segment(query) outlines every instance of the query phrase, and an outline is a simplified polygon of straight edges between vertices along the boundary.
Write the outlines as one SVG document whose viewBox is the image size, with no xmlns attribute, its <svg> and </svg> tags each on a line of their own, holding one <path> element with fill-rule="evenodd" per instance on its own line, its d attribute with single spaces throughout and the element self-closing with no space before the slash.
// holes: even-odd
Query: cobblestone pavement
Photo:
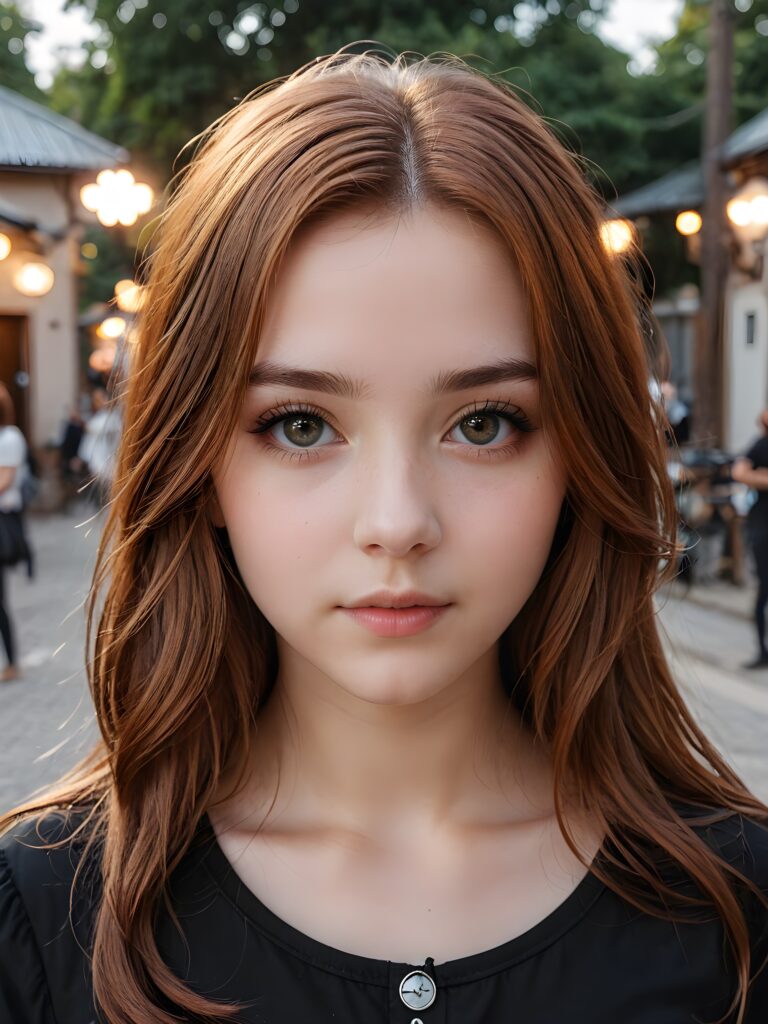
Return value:
<svg viewBox="0 0 768 1024">
<path fill-rule="evenodd" d="M 71 767 L 90 748 L 97 734 L 85 670 L 85 635 L 83 603 L 88 591 L 104 515 L 84 503 L 70 514 L 28 517 L 28 531 L 36 556 L 36 576 L 29 581 L 22 566 L 6 571 L 6 593 L 16 635 L 22 679 L 0 685 L 0 718 L 3 741 L 0 750 L 0 808 L 5 809 Z"/>
<path fill-rule="evenodd" d="M 71 513 L 34 517 L 29 520 L 29 531 L 37 554 L 37 577 L 29 581 L 20 567 L 6 573 L 7 590 L 15 626 L 24 679 L 0 685 L 0 808 L 6 809 L 74 764 L 89 748 L 97 735 L 86 679 L 83 605 L 90 583 L 103 517 L 84 504 Z M 768 801 L 768 669 L 750 673 L 737 667 L 754 652 L 753 628 L 745 618 L 678 598 L 668 591 L 657 598 L 660 621 L 675 675 L 699 723 L 759 797 Z"/>
<path fill-rule="evenodd" d="M 757 796 L 768 803 L 768 669 L 746 670 L 739 667 L 741 663 L 752 658 L 757 651 L 754 625 L 739 614 L 729 615 L 718 609 L 660 595 L 656 596 L 662 635 L 674 675 L 695 716 L 705 732 Z"/>
</svg>

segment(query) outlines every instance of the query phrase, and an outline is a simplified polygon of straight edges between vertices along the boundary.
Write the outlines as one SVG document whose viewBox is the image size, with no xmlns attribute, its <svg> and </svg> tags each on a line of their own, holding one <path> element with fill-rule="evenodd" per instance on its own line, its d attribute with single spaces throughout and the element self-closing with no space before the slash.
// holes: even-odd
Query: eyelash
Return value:
<svg viewBox="0 0 768 1024">
<path fill-rule="evenodd" d="M 508 402 L 493 400 L 476 403 L 456 420 L 449 429 L 451 431 L 463 421 L 474 415 L 491 413 L 499 415 L 523 434 L 532 432 L 537 429 L 519 408 Z M 298 414 L 304 414 L 314 416 L 331 426 L 323 412 L 310 404 L 302 402 L 296 403 L 282 403 L 261 415 L 249 432 L 256 435 L 264 434 L 277 424 Z M 318 448 L 296 449 L 287 449 L 263 439 L 264 447 L 281 456 L 301 461 L 308 458 L 317 458 L 325 445 Z M 518 437 L 515 441 L 495 448 L 469 445 L 463 446 L 474 449 L 478 458 L 493 458 L 512 454 L 520 448 L 523 438 Z"/>
</svg>

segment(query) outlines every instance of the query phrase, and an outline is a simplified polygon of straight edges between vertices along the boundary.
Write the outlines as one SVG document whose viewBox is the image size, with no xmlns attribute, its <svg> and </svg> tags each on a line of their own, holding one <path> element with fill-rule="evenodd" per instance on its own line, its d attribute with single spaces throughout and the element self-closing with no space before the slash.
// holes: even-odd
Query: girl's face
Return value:
<svg viewBox="0 0 768 1024">
<path fill-rule="evenodd" d="M 425 206 L 401 218 L 346 213 L 304 229 L 294 240 L 270 299 L 248 396 L 224 458 L 214 471 L 214 523 L 226 526 L 236 562 L 252 598 L 276 631 L 281 677 L 306 685 L 335 686 L 353 697 L 380 705 L 414 704 L 496 668 L 496 642 L 534 590 L 548 556 L 566 485 L 564 473 L 549 450 L 540 418 L 534 354 L 523 294 L 512 262 L 495 234 L 459 211 Z M 379 635 L 341 609 L 381 588 L 397 593 L 415 588 L 449 605 L 425 629 L 408 635 Z M 318 377 L 290 383 L 301 373 Z"/>
</svg>

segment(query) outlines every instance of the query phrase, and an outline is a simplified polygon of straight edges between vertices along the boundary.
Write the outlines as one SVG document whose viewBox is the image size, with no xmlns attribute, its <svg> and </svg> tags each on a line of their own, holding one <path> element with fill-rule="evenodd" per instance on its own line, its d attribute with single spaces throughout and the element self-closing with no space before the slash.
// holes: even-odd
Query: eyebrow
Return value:
<svg viewBox="0 0 768 1024">
<path fill-rule="evenodd" d="M 286 386 L 329 393 L 340 397 L 356 399 L 364 397 L 368 391 L 366 383 L 342 373 L 303 369 L 270 361 L 264 361 L 251 369 L 248 379 L 248 387 L 271 385 Z M 473 368 L 444 371 L 431 379 L 428 387 L 434 397 L 500 382 L 538 380 L 537 367 L 525 359 L 509 358 L 498 362 Z"/>
</svg>

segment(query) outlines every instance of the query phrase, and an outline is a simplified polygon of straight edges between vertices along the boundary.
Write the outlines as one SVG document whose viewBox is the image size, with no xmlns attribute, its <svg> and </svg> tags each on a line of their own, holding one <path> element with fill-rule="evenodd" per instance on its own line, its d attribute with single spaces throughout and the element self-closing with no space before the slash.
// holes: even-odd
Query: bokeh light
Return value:
<svg viewBox="0 0 768 1024">
<path fill-rule="evenodd" d="M 126 324 L 125 319 L 119 316 L 111 316 L 102 321 L 97 328 L 96 332 L 99 337 L 105 339 L 115 339 L 121 336 L 125 330 Z"/>
<path fill-rule="evenodd" d="M 108 169 L 102 171 L 97 175 L 96 182 L 87 184 L 80 189 L 80 198 L 85 208 L 96 213 L 98 219 L 104 226 L 113 226 L 119 223 L 125 226 L 129 226 L 135 223 L 139 216 L 149 211 L 153 201 L 153 192 L 148 184 L 136 182 L 132 173 L 123 167 L 116 171 Z"/>
<path fill-rule="evenodd" d="M 702 225 L 702 219 L 699 213 L 693 210 L 688 210 L 680 213 L 677 217 L 675 223 L 676 228 L 679 233 L 685 236 L 690 236 L 699 232 Z"/>
<path fill-rule="evenodd" d="M 20 266 L 13 276 L 13 282 L 15 287 L 20 293 L 30 297 L 38 297 L 47 294 L 52 288 L 54 281 L 54 273 L 48 265 L 41 262 L 31 261 Z"/>
<path fill-rule="evenodd" d="M 611 219 L 601 224 L 601 240 L 607 251 L 618 254 L 627 250 L 633 244 L 635 228 L 631 221 L 622 219 Z"/>
</svg>

